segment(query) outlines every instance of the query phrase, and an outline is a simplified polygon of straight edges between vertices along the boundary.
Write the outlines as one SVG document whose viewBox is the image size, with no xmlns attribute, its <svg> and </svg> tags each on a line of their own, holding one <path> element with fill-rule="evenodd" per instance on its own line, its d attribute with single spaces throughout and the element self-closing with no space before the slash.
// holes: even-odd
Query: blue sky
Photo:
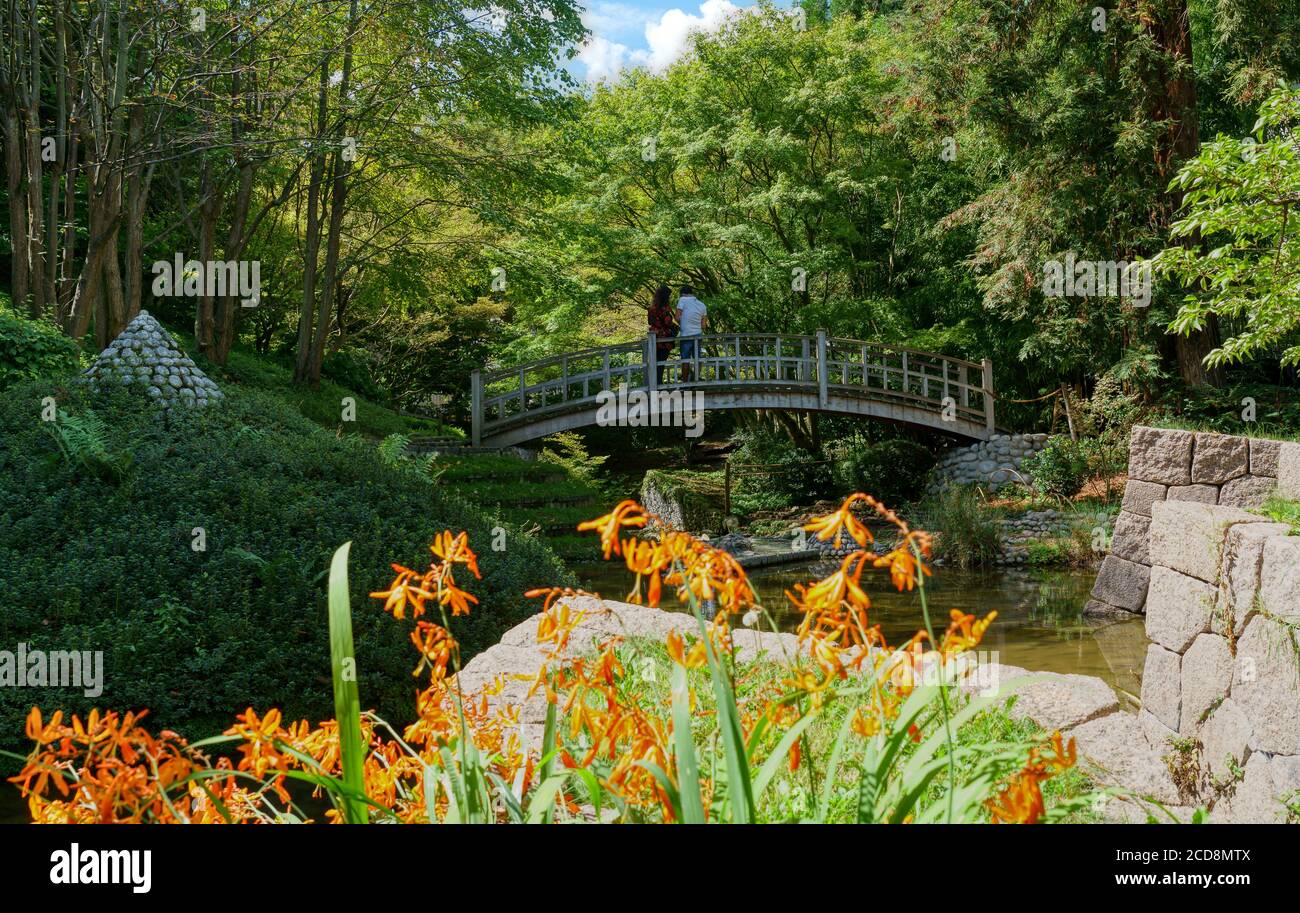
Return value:
<svg viewBox="0 0 1300 913">
<path fill-rule="evenodd" d="M 700 30 L 716 30 L 727 18 L 752 5 L 754 0 L 691 0 L 675 3 L 652 0 L 587 0 L 583 20 L 592 35 L 572 65 L 572 72 L 580 79 L 595 81 L 617 78 L 619 72 L 631 67 L 643 67 L 658 71 L 667 67 L 685 52 L 690 32 Z M 778 6 L 788 6 L 789 2 L 778 2 Z"/>
</svg>

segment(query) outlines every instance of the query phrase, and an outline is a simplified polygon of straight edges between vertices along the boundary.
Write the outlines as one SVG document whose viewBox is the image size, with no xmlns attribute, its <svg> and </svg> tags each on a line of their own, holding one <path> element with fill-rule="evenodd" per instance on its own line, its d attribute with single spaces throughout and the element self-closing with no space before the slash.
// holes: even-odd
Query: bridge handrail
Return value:
<svg viewBox="0 0 1300 913">
<path fill-rule="evenodd" d="M 871 399 L 886 401 L 904 400 L 936 412 L 951 390 L 961 397 L 955 409 L 972 423 L 983 419 L 988 435 L 993 432 L 992 364 L 987 358 L 981 363 L 901 345 L 831 336 L 820 330 L 816 335 L 773 333 L 718 333 L 698 335 L 695 357 L 660 361 L 655 347 L 669 341 L 650 334 L 637 341 L 588 348 L 554 355 L 508 367 L 473 372 L 472 406 L 475 440 L 485 431 L 591 403 L 602 390 L 614 389 L 616 380 L 631 388 L 746 387 L 818 388 L 821 404 L 825 407 L 829 391 L 862 390 Z M 570 373 L 572 363 L 599 358 L 600 366 Z M 771 365 L 777 377 L 743 377 L 746 367 L 759 374 Z M 764 343 L 764 352 L 743 354 L 743 346 L 757 342 Z M 529 384 L 529 375 L 559 369 L 558 376 L 545 377 Z M 696 366 L 695 377 L 687 380 L 681 368 L 686 365 Z M 929 395 L 932 384 L 942 391 L 942 397 Z M 891 374 L 899 376 L 899 387 L 891 388 Z M 705 367 L 713 370 L 713 380 L 704 378 Z M 507 415 L 511 403 L 517 403 L 519 409 Z M 502 381 L 513 381 L 512 385 L 500 390 Z M 873 363 L 868 353 L 882 357 Z M 981 401 L 978 406 L 971 402 L 972 395 Z M 861 380 L 849 382 L 855 372 Z M 580 386 L 581 395 L 570 396 Z M 892 355 L 901 360 L 891 365 Z M 679 379 L 667 380 L 669 372 Z"/>
</svg>

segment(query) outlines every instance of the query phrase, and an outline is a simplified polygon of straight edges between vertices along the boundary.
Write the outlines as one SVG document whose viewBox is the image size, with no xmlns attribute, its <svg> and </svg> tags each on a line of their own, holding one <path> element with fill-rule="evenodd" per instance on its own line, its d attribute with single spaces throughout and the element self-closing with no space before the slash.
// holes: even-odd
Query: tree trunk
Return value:
<svg viewBox="0 0 1300 913">
<path fill-rule="evenodd" d="M 313 139 L 315 146 L 309 180 L 307 203 L 303 293 L 299 323 L 294 378 L 295 383 L 306 383 L 310 378 L 311 351 L 316 300 L 315 286 L 319 255 L 320 233 L 319 199 L 325 163 L 324 146 L 327 128 L 330 54 L 326 53 L 321 63 L 318 96 L 317 130 Z"/>
<path fill-rule="evenodd" d="M 319 385 L 326 339 L 328 335 L 338 281 L 338 271 L 341 237 L 341 227 L 346 205 L 347 181 L 351 168 L 351 163 L 344 153 L 343 141 L 346 136 L 348 127 L 347 110 L 353 54 L 353 36 L 357 15 L 357 0 L 351 0 L 344 46 L 342 71 L 339 88 L 340 116 L 334 136 L 336 140 L 331 171 L 333 176 L 323 285 L 312 348 L 308 382 L 314 388 Z"/>
<path fill-rule="evenodd" d="M 1193 52 L 1187 0 L 1166 0 L 1162 15 L 1149 26 L 1165 56 L 1162 91 L 1154 119 L 1169 124 L 1157 147 L 1157 173 L 1165 186 L 1183 163 L 1196 155 L 1199 149 L 1198 105 L 1193 64 Z M 1190 386 L 1218 385 L 1221 379 L 1219 372 L 1207 370 L 1202 360 L 1218 343 L 1217 323 L 1210 321 L 1205 329 L 1174 337 L 1175 366 L 1182 380 Z M 1182 203 L 1182 191 L 1168 193 L 1162 221 L 1167 229 Z M 1199 244 L 1200 238 L 1187 241 Z"/>
<path fill-rule="evenodd" d="M 13 96 L 6 90 L 7 97 L 3 113 L 0 117 L 5 146 L 6 182 L 9 206 L 9 228 L 12 247 L 11 284 L 12 301 L 16 309 L 24 306 L 28 292 L 28 253 L 24 240 L 27 236 L 27 228 L 23 174 L 21 130 L 16 111 L 10 103 Z"/>
</svg>

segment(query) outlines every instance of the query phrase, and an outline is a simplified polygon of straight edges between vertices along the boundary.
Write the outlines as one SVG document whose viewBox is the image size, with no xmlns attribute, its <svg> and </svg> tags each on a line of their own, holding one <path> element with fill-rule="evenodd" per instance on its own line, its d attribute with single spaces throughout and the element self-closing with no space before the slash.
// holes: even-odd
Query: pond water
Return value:
<svg viewBox="0 0 1300 913">
<path fill-rule="evenodd" d="M 1142 619 L 1098 625 L 1087 620 L 1081 615 L 1095 578 L 1095 570 L 1007 570 L 972 572 L 938 567 L 926 583 L 929 606 L 936 633 L 946 627 L 951 608 L 982 616 L 995 609 L 999 615 L 986 634 L 981 647 L 995 661 L 1037 671 L 1086 674 L 1103 678 L 1129 703 L 1136 704 L 1147 643 Z M 889 583 L 886 572 L 875 572 L 875 577 L 863 578 L 872 601 L 871 622 L 879 624 L 889 644 L 903 643 L 924 626 L 918 593 L 897 592 Z M 834 570 L 836 566 L 803 563 L 756 569 L 748 575 L 765 607 L 783 630 L 794 630 L 801 618 L 783 592 Z M 632 578 L 619 563 L 575 567 L 584 587 L 611 599 L 624 599 Z"/>
</svg>

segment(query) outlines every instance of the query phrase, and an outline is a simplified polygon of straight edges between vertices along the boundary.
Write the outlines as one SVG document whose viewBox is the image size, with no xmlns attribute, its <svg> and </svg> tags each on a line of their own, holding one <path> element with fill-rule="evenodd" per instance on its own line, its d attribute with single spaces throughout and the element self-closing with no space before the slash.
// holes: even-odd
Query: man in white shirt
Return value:
<svg viewBox="0 0 1300 913">
<path fill-rule="evenodd" d="M 698 336 L 705 332 L 708 322 L 706 305 L 695 296 L 691 285 L 683 285 L 680 290 L 680 295 L 677 305 L 677 315 L 681 350 L 680 355 L 682 362 L 682 380 L 687 381 L 692 379 L 692 362 L 698 352 Z"/>
</svg>

